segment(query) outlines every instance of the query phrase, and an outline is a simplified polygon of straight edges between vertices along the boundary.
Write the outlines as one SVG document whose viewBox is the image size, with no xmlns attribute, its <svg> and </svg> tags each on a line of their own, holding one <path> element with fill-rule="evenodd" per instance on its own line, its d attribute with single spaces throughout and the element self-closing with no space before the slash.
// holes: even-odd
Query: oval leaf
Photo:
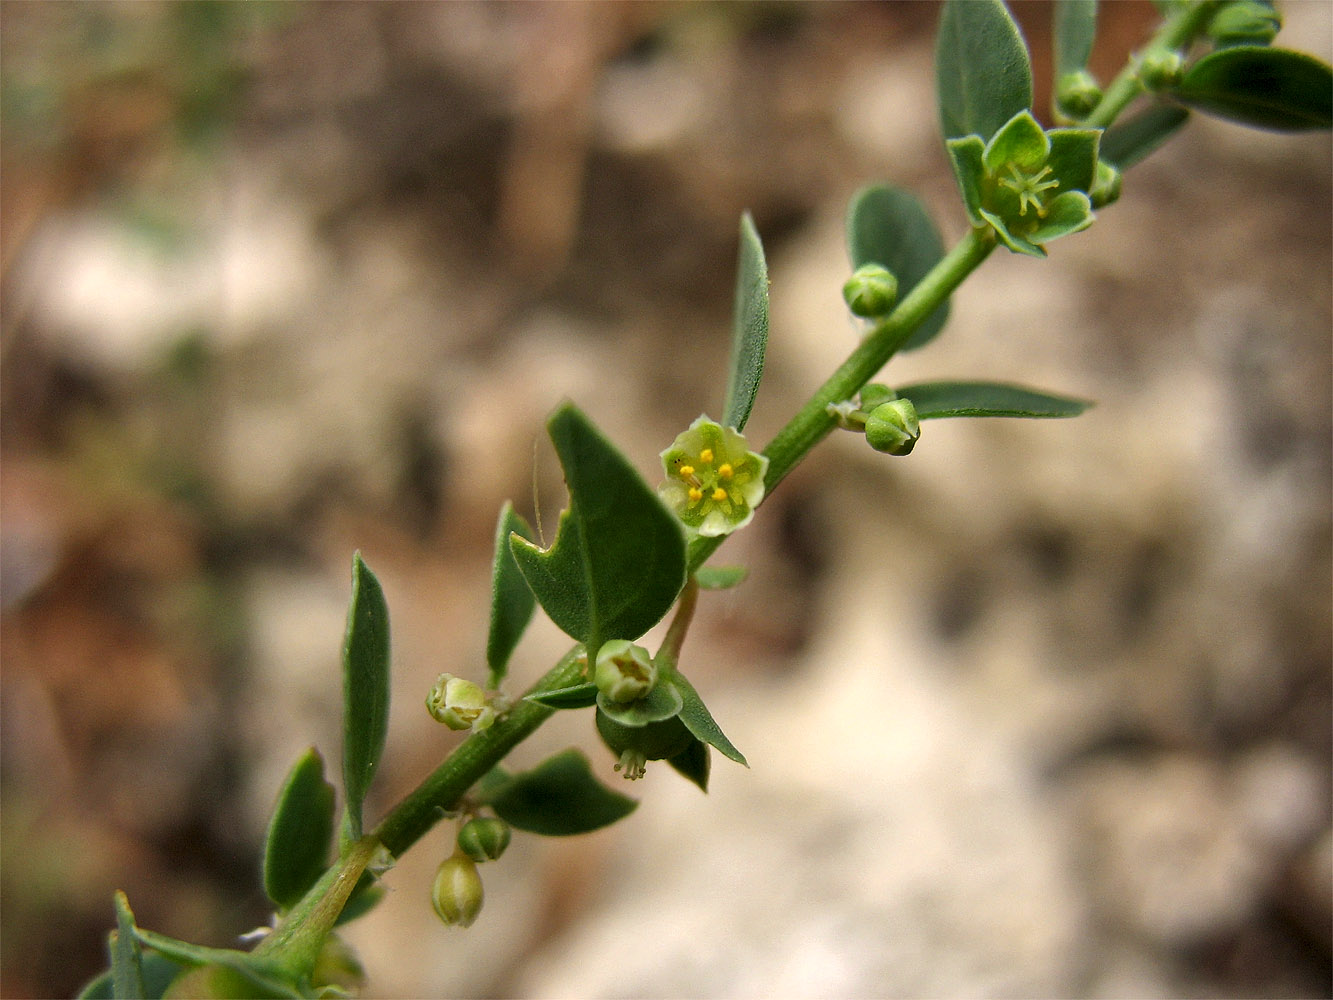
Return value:
<svg viewBox="0 0 1333 1000">
<path fill-rule="evenodd" d="M 1121 170 L 1127 169 L 1141 160 L 1157 148 L 1186 122 L 1190 115 L 1189 111 L 1176 105 L 1158 104 L 1131 119 L 1115 125 L 1104 133 L 1099 146 L 1099 157 Z"/>
<path fill-rule="evenodd" d="M 1097 0 L 1057 0 L 1053 16 L 1053 47 L 1056 81 L 1067 74 L 1083 70 L 1087 65 L 1093 46 L 1096 28 Z"/>
<path fill-rule="evenodd" d="M 526 696 L 524 700 L 531 701 L 554 709 L 581 709 L 590 707 L 596 704 L 599 691 L 595 683 L 587 682 L 558 689 L 534 693 Z"/>
<path fill-rule="evenodd" d="M 1032 106 L 1032 77 L 1028 50 L 1015 23 L 1000 0 L 946 0 L 937 38 L 936 59 L 937 101 L 943 135 L 946 140 L 974 134 L 986 141 L 1017 113 Z"/>
<path fill-rule="evenodd" d="M 534 533 L 526 520 L 515 512 L 511 503 L 507 501 L 502 508 L 496 530 L 493 562 L 491 610 L 486 655 L 490 671 L 488 686 L 493 689 L 498 688 L 506 673 L 509 660 L 532 616 L 535 606 L 535 598 L 518 568 L 510 548 L 509 539 L 512 533 L 531 541 Z"/>
<path fill-rule="evenodd" d="M 594 660 L 601 643 L 610 638 L 636 639 L 659 621 L 671 607 L 684 584 L 686 568 L 685 540 L 680 524 L 626 460 L 572 404 L 564 404 L 547 424 L 562 466 L 570 496 L 569 506 L 561 515 L 555 542 L 545 550 L 518 536 L 510 536 L 510 546 L 518 566 L 540 604 L 557 626 L 586 646 L 589 660 Z"/>
<path fill-rule="evenodd" d="M 711 759 L 709 746 L 696 738 L 686 750 L 668 759 L 670 766 L 683 776 L 695 784 L 706 793 L 711 766 Z"/>
<path fill-rule="evenodd" d="M 281 791 L 267 833 L 263 875 L 265 890 L 270 900 L 281 909 L 289 909 L 313 886 L 327 866 L 335 823 L 334 787 L 324 779 L 324 763 L 320 754 L 311 747 L 298 760 L 291 770 Z"/>
<path fill-rule="evenodd" d="M 1046 393 L 1010 384 L 954 381 L 915 384 L 899 387 L 898 393 L 912 402 L 920 419 L 948 417 L 1015 417 L 1038 418 L 1070 417 L 1082 413 L 1092 404 L 1088 401 Z"/>
<path fill-rule="evenodd" d="M 608 825 L 625 817 L 637 807 L 637 802 L 605 787 L 593 777 L 590 766 L 585 756 L 577 750 L 571 749 L 550 758 L 533 770 L 510 776 L 491 796 L 490 803 L 496 814 L 515 828 L 547 836 L 565 836 L 588 832 Z"/>
<path fill-rule="evenodd" d="M 769 281 L 763 247 L 750 214 L 742 214 L 733 318 L 733 334 L 730 372 L 723 414 L 723 425 L 742 431 L 748 420 L 763 373 L 769 325 Z"/>
<path fill-rule="evenodd" d="M 695 689 L 685 676 L 676 671 L 671 680 L 682 696 L 683 704 L 679 717 L 689 731 L 698 739 L 716 748 L 730 759 L 747 767 L 748 763 L 743 755 L 728 739 L 717 724 Z"/>
<path fill-rule="evenodd" d="M 909 192 L 890 186 L 870 186 L 859 191 L 850 202 L 847 220 L 847 240 L 853 270 L 869 263 L 877 263 L 894 273 L 899 283 L 899 300 L 906 296 L 945 255 L 942 238 L 921 201 Z M 904 350 L 920 347 L 935 337 L 947 321 L 949 307 L 947 299 L 923 321 L 905 343 Z"/>
<path fill-rule="evenodd" d="M 380 584 L 358 552 L 354 555 L 352 596 L 343 650 L 344 714 L 343 776 L 347 815 L 352 839 L 359 839 L 362 831 L 362 804 L 383 750 L 388 724 L 390 651 L 388 609 Z"/>
<path fill-rule="evenodd" d="M 1333 72 L 1327 64 L 1307 54 L 1261 46 L 1236 46 L 1212 52 L 1191 66 L 1171 96 L 1185 104 L 1214 115 L 1256 127 L 1281 131 L 1295 131 L 1330 128 L 1333 124 Z"/>
</svg>

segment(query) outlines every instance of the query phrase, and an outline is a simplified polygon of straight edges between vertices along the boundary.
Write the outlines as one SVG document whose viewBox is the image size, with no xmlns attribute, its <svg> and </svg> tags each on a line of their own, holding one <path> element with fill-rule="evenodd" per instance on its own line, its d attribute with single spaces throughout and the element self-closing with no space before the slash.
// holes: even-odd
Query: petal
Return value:
<svg viewBox="0 0 1333 1000">
<path fill-rule="evenodd" d="M 716 537 L 728 534 L 738 526 L 732 523 L 718 507 L 714 506 L 697 526 L 698 534 L 705 537 Z M 744 520 L 748 521 L 748 517 Z"/>
</svg>

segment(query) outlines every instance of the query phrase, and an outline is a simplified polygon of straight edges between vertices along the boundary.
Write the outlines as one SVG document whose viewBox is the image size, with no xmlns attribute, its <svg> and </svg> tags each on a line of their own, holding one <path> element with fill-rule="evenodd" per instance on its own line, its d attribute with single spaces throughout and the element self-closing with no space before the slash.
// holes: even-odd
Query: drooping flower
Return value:
<svg viewBox="0 0 1333 1000">
<path fill-rule="evenodd" d="M 659 488 L 659 495 L 687 526 L 703 536 L 712 537 L 725 535 L 749 523 L 765 492 L 764 479 L 769 460 L 764 456 L 748 450 L 745 438 L 733 428 L 725 428 L 705 416 L 700 416 L 661 454 L 667 479 Z"/>
</svg>

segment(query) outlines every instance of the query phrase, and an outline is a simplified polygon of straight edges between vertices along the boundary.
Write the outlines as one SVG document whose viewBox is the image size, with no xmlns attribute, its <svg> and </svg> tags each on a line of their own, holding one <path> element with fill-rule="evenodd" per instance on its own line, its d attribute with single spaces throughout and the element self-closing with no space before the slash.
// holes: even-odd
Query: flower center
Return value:
<svg viewBox="0 0 1333 1000">
<path fill-rule="evenodd" d="M 1053 170 L 1048 164 L 1035 174 L 1026 174 L 1016 164 L 1010 163 L 1008 168 L 1011 176 L 1007 178 L 999 178 L 999 184 L 1011 189 L 1018 195 L 1020 204 L 1020 215 L 1026 215 L 1027 208 L 1031 205 L 1039 217 L 1044 217 L 1046 210 L 1043 204 L 1043 192 L 1059 187 L 1059 180 L 1042 180 Z"/>
</svg>

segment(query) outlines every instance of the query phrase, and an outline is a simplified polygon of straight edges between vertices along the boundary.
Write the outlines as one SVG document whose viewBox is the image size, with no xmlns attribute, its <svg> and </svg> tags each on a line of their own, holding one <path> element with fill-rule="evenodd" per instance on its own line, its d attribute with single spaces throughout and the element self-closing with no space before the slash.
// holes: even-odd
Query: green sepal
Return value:
<svg viewBox="0 0 1333 1000">
<path fill-rule="evenodd" d="M 579 750 L 569 749 L 552 757 L 531 771 L 510 775 L 496 769 L 481 786 L 482 795 L 498 816 L 517 829 L 546 836 L 568 836 L 596 830 L 622 819 L 637 807 L 637 802 L 604 786 L 593 777 L 587 758 Z"/>
<path fill-rule="evenodd" d="M 1187 109 L 1171 104 L 1158 104 L 1132 118 L 1113 126 L 1104 133 L 1099 146 L 1099 158 L 1124 171 L 1140 161 L 1161 145 L 1188 120 L 1190 114 Z"/>
<path fill-rule="evenodd" d="M 941 17 L 936 46 L 937 99 L 943 138 L 950 139 L 973 134 L 987 140 L 1017 113 L 1031 107 L 1033 99 L 1031 66 L 1027 48 L 1015 22 L 1000 0 L 947 0 Z"/>
<path fill-rule="evenodd" d="M 1070 190 L 1057 196 L 1047 203 L 1046 215 L 1036 227 L 1027 234 L 1027 239 L 1035 244 L 1043 244 L 1053 239 L 1080 231 L 1089 227 L 1095 219 L 1088 195 L 1080 190 Z"/>
<path fill-rule="evenodd" d="M 986 173 L 984 164 L 985 144 L 977 135 L 948 140 L 946 146 L 970 221 L 977 227 L 984 225 L 985 220 L 982 214 L 982 194 Z"/>
<path fill-rule="evenodd" d="M 711 758 L 709 746 L 700 740 L 694 739 L 685 750 L 669 758 L 667 762 L 674 769 L 706 793 L 711 767 Z"/>
<path fill-rule="evenodd" d="M 704 566 L 695 572 L 694 578 L 701 590 L 724 590 L 734 588 L 744 581 L 748 574 L 748 568 L 740 566 Z"/>
<path fill-rule="evenodd" d="M 533 541 L 533 531 L 527 521 L 516 513 L 511 502 L 506 501 L 500 513 L 496 529 L 492 573 L 492 600 L 486 654 L 489 669 L 488 688 L 495 689 L 499 687 L 507 671 L 509 660 L 531 619 L 537 601 L 514 560 L 509 541 L 511 534 Z"/>
<path fill-rule="evenodd" d="M 377 579 L 357 551 L 353 558 L 352 594 L 343 649 L 343 775 L 346 825 L 351 840 L 359 839 L 362 832 L 362 805 L 382 753 L 388 728 L 390 651 L 388 608 L 382 589 Z"/>
<path fill-rule="evenodd" d="M 1038 170 L 1045 164 L 1050 151 L 1050 141 L 1047 134 L 1025 108 L 1008 121 L 986 144 L 983 161 L 984 171 L 993 176 L 1001 176 L 1012 163 L 1028 174 Z"/>
<path fill-rule="evenodd" d="M 1051 418 L 1076 416 L 1090 407 L 1091 402 L 1077 398 L 1057 395 L 1010 384 L 975 381 L 942 381 L 901 386 L 898 390 L 900 395 L 911 400 L 920 419 L 951 417 L 1006 417 Z"/>
<path fill-rule="evenodd" d="M 1044 258 L 1048 255 L 1044 248 L 1011 231 L 1002 217 L 983 208 L 980 213 L 982 217 L 992 228 L 1001 242 L 1011 251 L 1039 258 Z"/>
<path fill-rule="evenodd" d="M 136 995 L 149 1000 L 160 1000 L 170 985 L 186 968 L 154 950 L 141 951 L 140 962 L 143 992 Z M 115 990 L 112 969 L 107 969 L 84 985 L 77 995 L 78 1000 L 118 1000 Z"/>
<path fill-rule="evenodd" d="M 600 643 L 611 638 L 636 639 L 659 621 L 671 607 L 684 584 L 686 572 L 685 540 L 682 527 L 628 462 L 571 403 L 557 408 L 547 425 L 563 468 L 570 496 L 568 508 L 562 512 L 554 544 L 545 550 L 518 536 L 510 536 L 511 549 L 519 567 L 540 604 L 557 626 L 586 646 L 589 662 L 594 662 Z"/>
<path fill-rule="evenodd" d="M 730 372 L 723 412 L 722 424 L 741 432 L 748 420 L 763 373 L 769 326 L 769 279 L 762 243 L 750 214 L 746 211 L 741 219 L 733 321 L 733 333 Z"/>
<path fill-rule="evenodd" d="M 658 682 L 647 695 L 635 701 L 627 703 L 617 703 L 606 697 L 604 693 L 598 695 L 596 702 L 598 708 L 610 718 L 623 725 L 633 727 L 642 727 L 655 722 L 660 722 L 680 714 L 683 704 L 682 696 L 671 681 Z"/>
<path fill-rule="evenodd" d="M 581 709 L 590 707 L 596 704 L 599 691 L 595 682 L 586 682 L 566 687 L 527 695 L 524 700 L 555 709 Z"/>
<path fill-rule="evenodd" d="M 1082 70 L 1087 66 L 1093 46 L 1096 30 L 1097 0 L 1057 0 L 1053 14 L 1053 35 L 1054 79 L 1058 80 L 1067 75 Z"/>
<path fill-rule="evenodd" d="M 279 795 L 267 832 L 263 870 L 264 887 L 269 899 L 281 910 L 288 909 L 301 899 L 326 869 L 335 826 L 335 794 L 333 786 L 324 779 L 324 761 L 316 749 L 310 747 L 297 761 L 290 771 Z"/>
<path fill-rule="evenodd" d="M 1089 192 L 1095 180 L 1101 129 L 1060 128 L 1048 131 L 1049 151 L 1047 163 L 1052 169 L 1051 177 L 1059 181 L 1059 192 L 1066 193 L 1073 191 Z"/>
<path fill-rule="evenodd" d="M 1175 100 L 1204 112 L 1255 127 L 1280 131 L 1298 131 L 1330 128 L 1333 124 L 1333 69 L 1314 56 L 1289 50 L 1264 46 L 1247 45 L 1220 49 L 1201 58 L 1188 69 L 1180 83 L 1170 93 Z"/>
<path fill-rule="evenodd" d="M 113 898 L 116 915 L 117 927 L 109 936 L 109 945 L 114 998 L 136 998 L 145 996 L 145 988 L 139 943 L 135 936 L 135 920 L 124 891 L 116 891 Z"/>
<path fill-rule="evenodd" d="M 911 192 L 885 185 L 864 187 L 854 195 L 849 205 L 846 227 L 850 260 L 854 270 L 871 263 L 879 264 L 894 274 L 898 282 L 898 301 L 902 300 L 934 267 L 945 253 L 942 237 L 923 203 Z M 947 299 L 919 325 L 902 347 L 906 350 L 919 348 L 934 338 L 947 322 L 949 307 Z"/>
<path fill-rule="evenodd" d="M 672 673 L 671 682 L 680 692 L 684 702 L 679 717 L 691 734 L 701 741 L 714 747 L 730 759 L 748 768 L 748 763 L 743 755 L 731 742 L 722 731 L 693 686 L 683 674 L 676 671 Z"/>
</svg>

